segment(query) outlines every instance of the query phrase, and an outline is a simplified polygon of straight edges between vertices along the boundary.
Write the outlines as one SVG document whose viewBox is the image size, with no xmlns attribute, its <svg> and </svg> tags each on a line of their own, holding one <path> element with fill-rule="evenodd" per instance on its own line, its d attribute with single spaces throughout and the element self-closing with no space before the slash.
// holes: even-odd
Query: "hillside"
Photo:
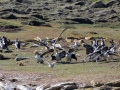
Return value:
<svg viewBox="0 0 120 90">
<path fill-rule="evenodd" d="M 10 0 L 6 0 L 6 2 L 1 0 L 0 7 L 0 18 L 5 19 L 20 19 L 22 24 L 24 24 L 36 26 L 44 25 L 45 26 L 50 26 L 49 23 L 50 22 L 56 22 L 68 24 L 88 24 L 105 23 L 111 23 L 116 22 L 114 23 L 119 23 L 120 19 L 120 4 L 119 0 L 98 0 L 99 1 L 95 0 Z"/>
</svg>

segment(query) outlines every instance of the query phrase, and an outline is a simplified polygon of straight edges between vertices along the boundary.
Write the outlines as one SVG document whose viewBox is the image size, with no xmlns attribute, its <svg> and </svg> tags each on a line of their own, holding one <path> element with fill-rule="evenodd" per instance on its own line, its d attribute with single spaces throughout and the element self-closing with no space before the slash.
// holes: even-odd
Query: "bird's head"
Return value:
<svg viewBox="0 0 120 90">
<path fill-rule="evenodd" d="M 39 54 L 39 52 L 40 51 L 36 50 L 35 49 L 34 54 Z"/>
</svg>

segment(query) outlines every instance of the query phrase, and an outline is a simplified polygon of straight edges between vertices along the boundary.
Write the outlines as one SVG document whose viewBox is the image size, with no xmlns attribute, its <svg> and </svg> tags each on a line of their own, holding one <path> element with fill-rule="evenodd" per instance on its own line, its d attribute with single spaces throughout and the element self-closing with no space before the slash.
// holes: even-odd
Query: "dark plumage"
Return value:
<svg viewBox="0 0 120 90">
<path fill-rule="evenodd" d="M 14 44 L 16 46 L 14 47 L 18 50 L 21 49 L 21 45 L 19 44 L 21 44 L 19 40 L 18 39 L 17 37 Z"/>
</svg>

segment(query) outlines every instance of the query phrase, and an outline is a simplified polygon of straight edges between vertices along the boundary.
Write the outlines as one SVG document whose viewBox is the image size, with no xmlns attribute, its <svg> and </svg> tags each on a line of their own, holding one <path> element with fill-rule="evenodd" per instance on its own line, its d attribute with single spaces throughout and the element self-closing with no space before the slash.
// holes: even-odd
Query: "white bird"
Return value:
<svg viewBox="0 0 120 90">
<path fill-rule="evenodd" d="M 56 62 L 49 63 L 51 62 L 46 61 L 49 67 L 52 68 L 54 67 L 54 65 Z"/>
<path fill-rule="evenodd" d="M 75 41 L 74 45 L 70 45 L 70 48 L 77 49 L 79 46 L 78 41 Z"/>
<path fill-rule="evenodd" d="M 37 64 L 38 63 L 44 64 L 44 62 L 40 54 L 36 49 L 34 52 Z"/>
<path fill-rule="evenodd" d="M 68 52 L 66 54 L 66 59 L 67 61 L 71 61 L 72 57 L 71 59 L 72 54 Z"/>
<path fill-rule="evenodd" d="M 71 53 L 71 52 L 68 51 L 66 54 L 66 61 L 72 62 L 70 61 L 73 59 L 75 59 L 77 62 L 77 58 L 76 55 Z"/>
<path fill-rule="evenodd" d="M 30 48 L 34 47 L 38 47 L 39 45 L 38 44 L 34 44 L 30 46 Z"/>
<path fill-rule="evenodd" d="M 56 55 L 55 53 L 56 61 L 60 61 L 61 60 L 60 53 L 59 55 L 58 50 L 56 50 Z"/>
<path fill-rule="evenodd" d="M 17 87 L 16 85 L 17 89 L 22 90 L 33 90 L 31 89 L 30 88 L 23 85 L 17 85 Z"/>
</svg>

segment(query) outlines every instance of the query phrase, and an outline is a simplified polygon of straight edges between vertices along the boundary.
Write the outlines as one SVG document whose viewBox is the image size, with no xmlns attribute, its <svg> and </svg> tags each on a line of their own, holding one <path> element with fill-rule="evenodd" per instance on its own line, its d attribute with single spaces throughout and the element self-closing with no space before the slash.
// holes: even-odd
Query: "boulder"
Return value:
<svg viewBox="0 0 120 90">
<path fill-rule="evenodd" d="M 77 85 L 66 85 L 60 90 L 73 90 L 78 88 Z"/>
<path fill-rule="evenodd" d="M 41 85 L 37 87 L 36 86 L 36 90 L 44 90 L 50 87 L 50 84 L 45 84 Z"/>
<path fill-rule="evenodd" d="M 4 19 L 18 19 L 16 18 L 18 17 L 13 14 L 8 14 L 10 15 L 6 15 L 0 18 Z"/>
</svg>

